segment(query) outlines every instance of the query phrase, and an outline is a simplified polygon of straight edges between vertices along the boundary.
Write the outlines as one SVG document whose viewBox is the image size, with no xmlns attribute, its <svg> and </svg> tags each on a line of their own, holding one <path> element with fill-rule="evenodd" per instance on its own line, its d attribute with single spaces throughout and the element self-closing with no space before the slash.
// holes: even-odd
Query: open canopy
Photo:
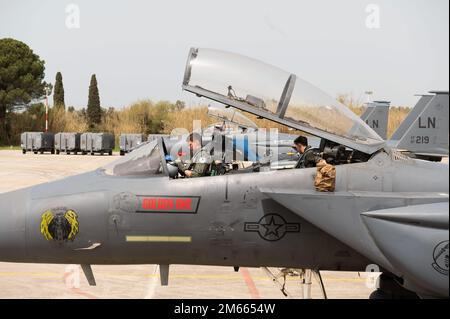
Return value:
<svg viewBox="0 0 450 319">
<path fill-rule="evenodd" d="M 236 124 L 243 128 L 249 128 L 256 129 L 259 127 L 255 123 L 241 113 L 235 109 L 228 108 L 208 107 L 208 115 L 215 118 L 232 123 Z"/>
<path fill-rule="evenodd" d="M 236 54 L 216 50 L 192 48 L 189 54 L 183 82 L 183 89 L 219 102 L 257 115 L 299 130 L 342 144 L 354 149 L 371 154 L 385 146 L 382 138 L 348 108 L 316 87 L 294 75 L 278 68 L 256 60 Z"/>
</svg>

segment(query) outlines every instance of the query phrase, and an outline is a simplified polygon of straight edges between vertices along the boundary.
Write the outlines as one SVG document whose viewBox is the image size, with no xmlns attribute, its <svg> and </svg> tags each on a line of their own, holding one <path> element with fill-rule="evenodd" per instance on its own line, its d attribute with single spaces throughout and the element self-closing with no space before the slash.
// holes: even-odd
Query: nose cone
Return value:
<svg viewBox="0 0 450 319">
<path fill-rule="evenodd" d="M 29 191 L 26 189 L 0 194 L 0 261 L 21 261 L 25 258 L 26 224 L 26 217 L 27 205 L 29 201 Z"/>
</svg>

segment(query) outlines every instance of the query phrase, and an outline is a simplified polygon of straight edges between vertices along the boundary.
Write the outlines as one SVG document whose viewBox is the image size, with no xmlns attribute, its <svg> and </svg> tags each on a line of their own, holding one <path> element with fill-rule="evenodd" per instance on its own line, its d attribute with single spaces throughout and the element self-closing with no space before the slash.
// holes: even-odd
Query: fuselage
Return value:
<svg viewBox="0 0 450 319">
<path fill-rule="evenodd" d="M 358 247 L 359 252 L 345 244 L 345 240 L 338 240 L 264 194 L 260 189 L 293 189 L 305 194 L 315 192 L 313 181 L 316 169 L 301 169 L 237 174 L 188 179 L 170 179 L 166 176 L 154 177 L 125 177 L 109 176 L 100 170 L 0 195 L 2 222 L 0 228 L 0 261 L 20 262 L 107 264 L 138 264 L 143 263 L 266 266 L 327 269 L 362 270 L 372 261 L 374 254 L 363 255 L 364 247 Z M 330 196 L 355 192 L 374 192 L 390 194 L 401 192 L 428 195 L 411 199 L 410 203 L 426 203 L 448 199 L 448 165 L 407 159 L 397 162 L 382 153 L 383 166 L 377 156 L 366 163 L 337 166 L 336 192 Z M 43 222 L 43 214 L 49 211 L 54 215 L 64 215 L 68 211 L 76 212 L 77 232 L 71 239 L 64 232 L 63 223 L 55 218 L 53 224 Z M 383 208 L 404 205 L 404 200 L 376 203 L 362 198 L 352 198 L 356 203 L 348 207 L 348 213 L 357 215 L 375 205 Z M 51 239 L 44 237 L 44 226 L 51 227 L 54 235 Z M 305 207 L 311 206 L 311 198 L 304 196 Z M 347 232 L 352 233 L 358 225 L 348 225 Z M 428 194 L 444 193 L 442 200 Z M 369 250 L 373 248 L 370 243 L 360 243 Z M 72 229 L 66 224 L 66 232 Z M 334 205 L 331 197 L 329 205 Z"/>
</svg>

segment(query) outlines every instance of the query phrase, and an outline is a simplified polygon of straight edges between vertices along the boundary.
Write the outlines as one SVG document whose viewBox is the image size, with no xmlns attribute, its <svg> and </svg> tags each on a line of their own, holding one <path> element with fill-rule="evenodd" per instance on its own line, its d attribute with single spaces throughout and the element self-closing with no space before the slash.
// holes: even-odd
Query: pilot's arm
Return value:
<svg viewBox="0 0 450 319">
<path fill-rule="evenodd" d="M 206 176 L 209 169 L 210 165 L 209 163 L 194 163 L 194 164 L 191 170 L 186 170 L 185 173 L 187 177 L 197 177 Z"/>
<path fill-rule="evenodd" d="M 315 153 L 311 151 L 305 154 L 304 166 L 305 168 L 316 167 L 316 165 L 317 159 L 315 154 L 313 154 Z"/>
<path fill-rule="evenodd" d="M 185 176 L 185 171 L 189 168 L 189 164 L 187 164 L 179 160 L 174 163 L 177 165 L 179 173 L 183 176 Z"/>
</svg>

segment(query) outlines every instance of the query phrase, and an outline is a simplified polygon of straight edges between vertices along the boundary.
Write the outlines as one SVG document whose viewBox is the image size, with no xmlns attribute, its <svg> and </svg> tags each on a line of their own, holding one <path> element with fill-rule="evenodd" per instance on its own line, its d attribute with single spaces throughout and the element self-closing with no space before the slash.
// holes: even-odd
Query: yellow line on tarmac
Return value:
<svg viewBox="0 0 450 319">
<path fill-rule="evenodd" d="M 213 275 L 200 275 L 178 274 L 179 275 L 173 274 L 175 275 L 170 275 L 170 278 L 187 279 L 235 279 L 239 280 L 242 279 L 241 276 Z M 322 276 L 324 281 L 345 282 L 364 282 L 367 280 L 363 278 L 340 278 L 326 277 Z M 273 280 L 267 277 L 261 276 L 252 276 L 253 280 L 264 281 Z M 292 281 L 299 280 L 299 277 L 288 277 L 286 281 Z M 147 277 L 159 277 L 159 275 L 154 274 L 152 275 L 144 275 Z"/>
<path fill-rule="evenodd" d="M 233 275 L 201 275 L 179 274 L 174 274 L 169 276 L 170 278 L 185 279 L 213 279 L 236 280 L 242 280 L 241 276 Z M 64 273 L 49 273 L 21 272 L 0 272 L 0 276 L 5 277 L 9 276 L 28 277 L 62 277 Z M 322 276 L 324 282 L 364 282 L 367 280 L 364 278 L 339 278 Z M 113 277 L 134 276 L 133 274 L 117 273 L 102 273 L 103 276 Z M 253 276 L 252 279 L 259 281 L 267 281 L 272 279 L 262 276 Z M 153 278 L 154 277 L 160 277 L 156 274 L 136 274 L 136 276 L 141 276 Z M 293 281 L 298 280 L 298 277 L 287 277 L 287 281 Z"/>
</svg>

